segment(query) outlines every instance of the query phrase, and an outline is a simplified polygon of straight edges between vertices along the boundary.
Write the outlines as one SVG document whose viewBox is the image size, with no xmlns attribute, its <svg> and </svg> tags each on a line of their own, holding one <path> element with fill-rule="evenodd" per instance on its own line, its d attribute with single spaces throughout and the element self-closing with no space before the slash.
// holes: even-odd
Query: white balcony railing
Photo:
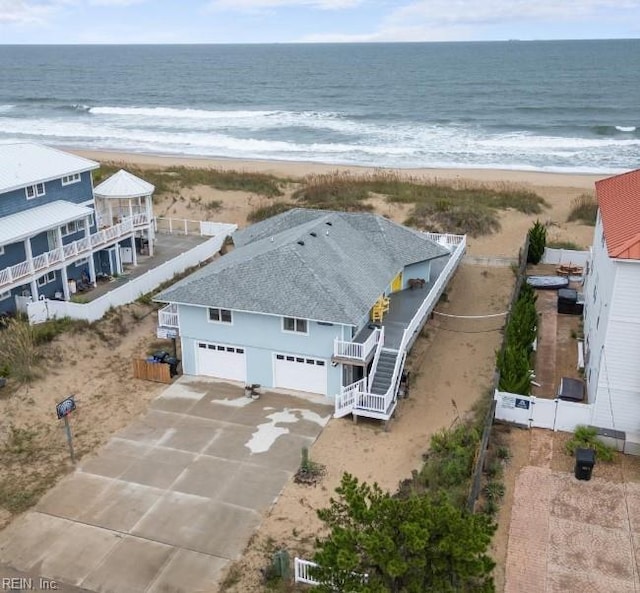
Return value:
<svg viewBox="0 0 640 593">
<path fill-rule="evenodd" d="M 365 361 L 378 343 L 381 333 L 381 329 L 377 328 L 373 330 L 373 331 L 363 343 L 359 343 L 339 340 L 337 338 L 334 342 L 334 357 L 355 359 L 361 361 Z"/>
<path fill-rule="evenodd" d="M 31 262 L 25 261 L 0 270 L 0 289 L 21 280 L 28 281 L 29 276 L 38 272 L 43 273 L 49 268 L 57 265 L 68 260 L 72 260 L 81 254 L 100 248 L 132 234 L 136 226 L 144 219 L 146 224 L 150 221 L 145 213 L 137 215 L 139 219 L 127 219 L 117 225 L 103 229 L 95 233 L 47 252 L 38 255 L 32 258 Z"/>
<path fill-rule="evenodd" d="M 176 304 L 169 304 L 158 311 L 158 321 L 160 326 L 164 327 L 177 328 L 179 327 L 178 320 L 178 313 Z"/>
</svg>

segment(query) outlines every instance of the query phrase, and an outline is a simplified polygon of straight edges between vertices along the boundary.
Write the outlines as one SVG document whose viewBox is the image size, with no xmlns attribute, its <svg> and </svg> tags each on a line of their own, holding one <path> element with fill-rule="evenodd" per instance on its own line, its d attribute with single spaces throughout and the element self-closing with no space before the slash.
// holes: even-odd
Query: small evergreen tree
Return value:
<svg viewBox="0 0 640 593">
<path fill-rule="evenodd" d="M 331 499 L 330 507 L 319 511 L 318 515 L 329 529 L 329 536 L 316 542 L 315 562 L 319 565 L 311 574 L 322 583 L 315 590 L 327 593 L 338 591 L 358 593 L 493 593 L 494 586 L 491 574 L 494 564 L 486 552 L 496 527 L 485 514 L 470 514 L 445 501 L 417 495 L 402 499 L 383 491 L 376 485 L 360 484 L 356 478 L 345 473 L 337 490 L 338 499 Z"/>
<path fill-rule="evenodd" d="M 527 256 L 527 262 L 535 265 L 541 261 L 546 244 L 546 235 L 547 235 L 545 226 L 537 219 L 533 226 L 528 231 L 529 244 Z"/>
<path fill-rule="evenodd" d="M 500 373 L 499 390 L 516 394 L 528 395 L 530 392 L 531 381 L 529 359 L 528 351 L 519 345 L 507 343 L 502 352 L 498 354 L 497 361 L 497 367 Z"/>
</svg>

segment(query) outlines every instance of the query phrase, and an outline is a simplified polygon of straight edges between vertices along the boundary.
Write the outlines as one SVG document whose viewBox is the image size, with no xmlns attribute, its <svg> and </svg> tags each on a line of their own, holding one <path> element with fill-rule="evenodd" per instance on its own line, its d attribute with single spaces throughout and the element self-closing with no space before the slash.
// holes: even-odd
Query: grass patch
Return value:
<svg viewBox="0 0 640 593">
<path fill-rule="evenodd" d="M 281 213 L 285 212 L 295 207 L 293 204 L 286 202 L 273 202 L 273 203 L 255 208 L 248 213 L 247 220 L 252 223 L 259 222 Z"/>
<path fill-rule="evenodd" d="M 178 191 L 179 187 L 185 187 L 189 188 L 199 185 L 208 186 L 223 191 L 244 191 L 270 197 L 275 197 L 283 195 L 282 187 L 288 181 L 268 174 L 235 170 L 209 169 L 203 169 L 179 166 L 174 166 L 161 169 L 139 167 L 128 164 L 108 163 L 102 163 L 100 170 L 94 173 L 94 181 L 96 185 L 114 173 L 121 168 L 125 168 L 131 173 L 144 179 L 154 185 L 158 194 L 164 194 Z"/>
<path fill-rule="evenodd" d="M 579 251 L 583 250 L 583 247 L 571 241 L 550 241 L 546 243 L 546 247 L 551 248 L 557 249 L 574 250 Z"/>
<path fill-rule="evenodd" d="M 598 438 L 596 429 L 588 426 L 578 426 L 570 440 L 565 443 L 565 452 L 569 455 L 574 456 L 577 448 L 589 448 L 595 450 L 596 458 L 603 461 L 609 462 L 613 461 L 615 450 L 601 442 Z"/>
<path fill-rule="evenodd" d="M 336 171 L 332 173 L 305 177 L 301 188 L 294 193 L 293 198 L 305 206 L 350 211 L 368 211 L 373 208 L 365 201 L 375 194 L 386 196 L 387 202 L 415 204 L 406 223 L 439 232 L 443 231 L 470 234 L 474 236 L 495 232 L 500 228 L 497 212 L 501 210 L 514 209 L 527 214 L 538 214 L 548 204 L 534 192 L 506 184 L 497 187 L 459 182 L 446 183 L 435 181 L 431 182 L 404 176 L 392 171 L 377 171 L 362 175 Z"/>
<path fill-rule="evenodd" d="M 595 226 L 597 217 L 598 205 L 596 200 L 593 195 L 585 193 L 579 196 L 572 201 L 570 212 L 567 219 L 568 222 L 576 221 L 586 225 Z"/>
</svg>

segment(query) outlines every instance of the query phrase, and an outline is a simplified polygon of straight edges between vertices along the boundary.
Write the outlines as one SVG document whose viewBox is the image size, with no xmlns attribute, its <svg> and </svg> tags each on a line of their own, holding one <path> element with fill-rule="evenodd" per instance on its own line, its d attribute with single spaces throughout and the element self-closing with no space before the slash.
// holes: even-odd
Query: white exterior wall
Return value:
<svg viewBox="0 0 640 593">
<path fill-rule="evenodd" d="M 585 376 L 587 384 L 588 399 L 589 403 L 595 402 L 603 348 L 608 329 L 610 309 L 616 274 L 616 264 L 608 255 L 606 246 L 603 242 L 603 229 L 599 214 L 598 219 L 595 227 L 592 256 L 584 288 L 585 307 L 584 318 L 585 352 Z"/>
<path fill-rule="evenodd" d="M 232 311 L 232 324 L 209 322 L 208 317 L 208 309 L 204 307 L 185 305 L 178 305 L 183 367 L 185 374 L 198 375 L 195 352 L 196 344 L 199 341 L 244 348 L 246 352 L 247 370 L 247 382 L 260 384 L 265 387 L 274 387 L 274 354 L 296 355 L 321 359 L 325 361 L 327 370 L 327 393 L 330 397 L 339 392 L 342 382 L 342 369 L 340 365 L 333 367 L 331 363 L 334 340 L 342 338 L 343 326 L 339 324 L 327 325 L 308 320 L 308 334 L 285 332 L 282 328 L 282 316 Z"/>
<path fill-rule="evenodd" d="M 615 276 L 611 301 L 603 306 L 608 312 L 604 345 L 600 359 L 595 410 L 593 423 L 598 426 L 620 430 L 636 434 L 640 432 L 640 262 L 633 260 L 614 260 Z"/>
</svg>

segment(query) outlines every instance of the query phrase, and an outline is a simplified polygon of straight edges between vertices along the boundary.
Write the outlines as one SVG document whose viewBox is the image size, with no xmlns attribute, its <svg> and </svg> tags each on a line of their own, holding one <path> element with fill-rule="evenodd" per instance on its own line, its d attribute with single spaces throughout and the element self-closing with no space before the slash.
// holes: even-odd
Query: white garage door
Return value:
<svg viewBox="0 0 640 593">
<path fill-rule="evenodd" d="M 294 356 L 282 354 L 276 354 L 274 364 L 274 383 L 276 387 L 322 394 L 327 394 L 327 368 L 325 360 L 299 356 Z"/>
<path fill-rule="evenodd" d="M 219 344 L 196 342 L 196 355 L 198 374 L 225 379 L 246 382 L 246 361 L 244 348 L 230 346 Z"/>
</svg>

